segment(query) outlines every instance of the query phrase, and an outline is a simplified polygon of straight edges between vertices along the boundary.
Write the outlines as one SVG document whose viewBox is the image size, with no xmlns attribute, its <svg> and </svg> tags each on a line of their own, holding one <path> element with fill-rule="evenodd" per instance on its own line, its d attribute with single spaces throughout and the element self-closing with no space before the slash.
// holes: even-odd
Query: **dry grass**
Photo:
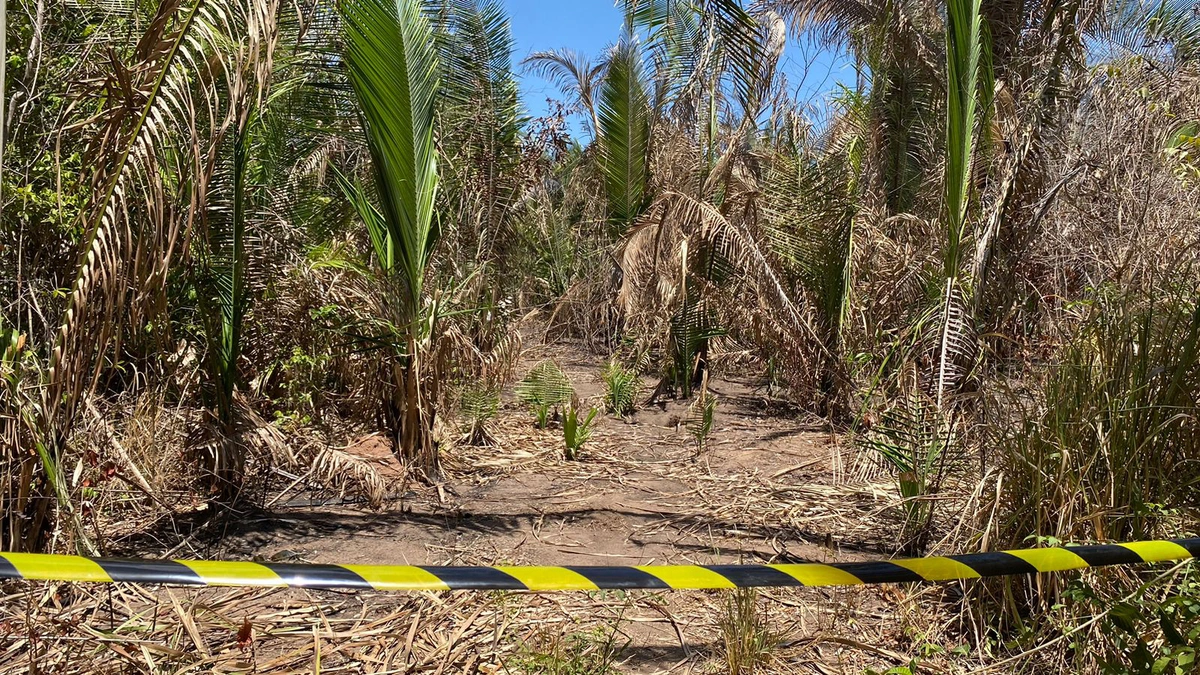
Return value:
<svg viewBox="0 0 1200 675">
<path fill-rule="evenodd" d="M 248 589 L 153 589 L 127 585 L 71 587 L 23 583 L 10 584 L 0 606 L 0 673 L 195 673 L 202 672 L 317 673 L 493 673 L 605 672 L 598 663 L 608 663 L 621 672 L 721 673 L 728 653 L 727 596 L 721 593 L 639 594 L 608 593 L 555 595 L 462 593 L 395 595 Z M 889 647 L 901 641 L 901 631 L 884 627 L 898 617 L 869 592 L 852 595 L 834 591 L 793 590 L 761 593 L 754 619 L 754 634 L 771 638 L 757 643 L 754 674 L 790 673 L 800 665 L 821 662 L 816 672 L 861 672 L 861 668 L 901 666 L 909 658 Z M 844 621 L 859 624 L 856 640 L 845 638 Z"/>
</svg>

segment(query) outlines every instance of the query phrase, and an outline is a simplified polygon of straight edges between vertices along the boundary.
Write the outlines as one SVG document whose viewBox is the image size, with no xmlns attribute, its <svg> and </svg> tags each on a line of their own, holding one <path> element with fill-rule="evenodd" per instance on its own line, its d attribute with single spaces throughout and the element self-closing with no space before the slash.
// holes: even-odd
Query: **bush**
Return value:
<svg viewBox="0 0 1200 675">
<path fill-rule="evenodd" d="M 1143 539 L 1174 531 L 1165 527 L 1163 504 L 1181 508 L 1200 505 L 1200 434 L 1196 433 L 1195 411 L 1200 395 L 1200 309 L 1193 294 L 1169 294 L 1151 299 L 1100 295 L 1084 307 L 1088 316 L 1074 338 L 1034 383 L 1033 402 L 1009 406 L 1011 421 L 1001 420 L 998 463 L 1005 474 L 1004 509 L 1007 515 L 1004 543 L 1015 546 L 1026 544 L 1031 537 L 1053 537 L 1063 541 Z"/>
</svg>

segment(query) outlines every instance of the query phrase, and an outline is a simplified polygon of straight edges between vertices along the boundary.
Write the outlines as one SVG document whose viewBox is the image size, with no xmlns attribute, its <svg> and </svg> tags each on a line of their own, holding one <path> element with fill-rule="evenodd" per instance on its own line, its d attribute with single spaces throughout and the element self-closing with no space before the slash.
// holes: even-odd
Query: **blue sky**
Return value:
<svg viewBox="0 0 1200 675">
<path fill-rule="evenodd" d="M 612 0 L 506 0 L 516 47 L 514 62 L 519 74 L 523 101 L 529 113 L 536 116 L 546 113 L 546 98 L 562 99 L 556 87 L 536 76 L 524 74 L 519 64 L 530 53 L 547 49 L 568 48 L 595 58 L 620 35 L 623 22 L 621 12 Z M 792 92 L 800 91 L 803 98 L 817 104 L 836 88 L 839 82 L 852 87 L 855 79 L 853 67 L 844 55 L 830 52 L 805 39 L 789 40 L 781 61 L 781 69 L 786 75 Z"/>
</svg>

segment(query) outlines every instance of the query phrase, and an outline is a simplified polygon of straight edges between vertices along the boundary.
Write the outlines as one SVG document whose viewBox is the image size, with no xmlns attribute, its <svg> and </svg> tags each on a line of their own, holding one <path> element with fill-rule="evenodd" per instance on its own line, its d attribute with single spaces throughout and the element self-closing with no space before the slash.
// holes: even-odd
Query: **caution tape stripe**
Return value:
<svg viewBox="0 0 1200 675">
<path fill-rule="evenodd" d="M 613 589 L 713 589 L 747 587 L 832 586 L 890 583 L 937 582 L 1183 560 L 1200 556 L 1200 538 L 1037 549 L 883 561 L 821 564 L 644 566 L 638 567 L 585 566 L 483 567 L 345 565 L 204 561 L 127 560 L 54 555 L 0 553 L 0 579 L 47 580 L 65 582 L 119 582 L 195 586 L 244 586 L 393 591 L 470 590 L 559 591 Z"/>
</svg>

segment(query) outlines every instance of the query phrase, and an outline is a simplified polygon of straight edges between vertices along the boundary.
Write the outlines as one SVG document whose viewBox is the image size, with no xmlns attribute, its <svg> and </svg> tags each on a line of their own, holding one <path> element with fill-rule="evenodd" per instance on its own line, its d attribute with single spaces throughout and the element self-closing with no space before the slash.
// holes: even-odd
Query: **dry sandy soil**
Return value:
<svg viewBox="0 0 1200 675">
<path fill-rule="evenodd" d="M 160 549 L 143 540 L 139 554 L 177 557 L 377 564 L 501 564 L 593 565 L 840 561 L 888 557 L 894 552 L 895 508 L 890 483 L 864 481 L 853 454 L 817 423 L 772 400 L 751 380 L 719 379 L 710 385 L 719 398 L 714 433 L 701 456 L 680 424 L 687 404 L 672 401 L 644 408 L 628 421 L 604 416 L 578 462 L 563 461 L 559 429 L 536 430 L 530 413 L 508 395 L 493 429 L 497 444 L 487 447 L 452 446 L 444 453 L 449 478 L 440 490 L 412 487 L 379 510 L 329 502 L 301 487 L 271 496 L 271 506 L 218 523 L 209 521 Z M 729 592 L 363 594 L 292 590 L 150 589 L 121 585 L 114 588 L 48 587 L 15 589 L 4 603 L 13 618 L 0 624 L 8 643 L 0 672 L 133 672 L 456 672 L 574 674 L 727 672 Z M 778 589 L 757 593 L 757 619 L 767 633 L 759 673 L 859 673 L 908 665 L 914 642 L 938 642 L 936 609 L 957 587 L 878 587 L 848 590 Z M 600 361 L 564 347 L 538 346 L 524 355 L 522 368 L 552 357 L 573 380 L 580 398 L 600 401 Z M 401 469 L 380 437 L 365 437 L 348 447 L 400 484 Z"/>
</svg>

